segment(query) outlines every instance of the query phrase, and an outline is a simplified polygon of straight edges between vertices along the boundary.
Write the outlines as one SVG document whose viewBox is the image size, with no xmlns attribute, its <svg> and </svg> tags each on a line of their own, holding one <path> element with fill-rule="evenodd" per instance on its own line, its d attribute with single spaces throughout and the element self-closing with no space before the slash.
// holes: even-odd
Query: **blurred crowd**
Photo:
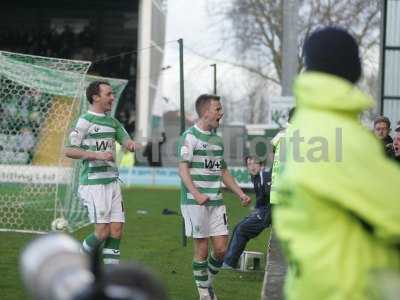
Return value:
<svg viewBox="0 0 400 300">
<path fill-rule="evenodd" d="M 80 33 L 76 35 L 70 26 L 65 26 L 61 32 L 54 29 L 50 29 L 44 30 L 34 29 L 30 31 L 26 31 L 17 29 L 13 31 L 5 31 L 0 33 L 0 45 L 2 49 L 10 51 L 42 56 L 65 58 L 72 58 L 78 53 L 80 49 L 87 48 L 95 49 L 96 45 L 95 32 L 88 26 Z"/>
<path fill-rule="evenodd" d="M 37 90 L 27 89 L 22 96 L 16 95 L 13 97 L 4 98 L 0 103 L 0 148 L 1 154 L 0 163 L 6 163 L 23 164 L 31 161 L 40 130 L 41 126 L 49 108 L 50 99 L 48 95 L 43 94 Z"/>
<path fill-rule="evenodd" d="M 0 32 L 0 49 L 6 51 L 42 56 L 58 58 L 93 61 L 93 64 L 90 73 L 106 77 L 129 78 L 135 71 L 132 63 L 132 56 L 128 54 L 132 49 L 127 46 L 105 51 L 98 43 L 97 33 L 93 26 L 88 25 L 79 33 L 74 32 L 70 26 L 66 25 L 61 31 L 54 28 L 50 28 L 43 30 L 34 29 L 30 30 L 22 30 L 16 29 L 13 31 L 6 31 Z"/>
<path fill-rule="evenodd" d="M 122 122 L 129 133 L 134 133 L 135 89 L 135 81 L 133 80 L 135 72 L 135 62 L 136 56 L 132 54 L 132 49 L 126 46 L 107 50 L 101 47 L 98 42 L 98 34 L 93 26 L 89 25 L 79 32 L 75 32 L 70 26 L 66 25 L 62 28 L 55 28 L 23 30 L 19 29 L 4 31 L 0 32 L 0 50 L 48 57 L 89 61 L 93 62 L 88 74 L 106 77 L 129 79 L 128 84 L 121 96 L 116 114 L 117 118 Z M 34 150 L 38 137 L 41 125 L 51 102 L 50 95 L 43 95 L 38 91 L 26 90 L 23 94 L 7 95 L 6 99 L 2 99 L 0 103 L 0 148 L 1 156 L 0 163 L 30 163 L 32 159 Z"/>
</svg>

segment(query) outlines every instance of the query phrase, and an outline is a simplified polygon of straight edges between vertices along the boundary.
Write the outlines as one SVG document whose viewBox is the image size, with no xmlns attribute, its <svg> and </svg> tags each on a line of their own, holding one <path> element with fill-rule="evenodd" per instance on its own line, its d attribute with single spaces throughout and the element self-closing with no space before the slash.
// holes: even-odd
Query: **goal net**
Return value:
<svg viewBox="0 0 400 300">
<path fill-rule="evenodd" d="M 68 60 L 34 56 L 0 51 L 0 231 L 43 232 L 50 231 L 53 219 L 61 217 L 68 221 L 68 230 L 72 231 L 88 223 L 86 212 L 76 194 L 76 182 L 77 164 L 63 156 L 63 147 L 67 133 L 78 116 L 85 107 L 83 96 L 85 87 L 93 78 L 86 75 L 90 62 Z M 118 81 L 119 85 L 124 84 Z"/>
</svg>

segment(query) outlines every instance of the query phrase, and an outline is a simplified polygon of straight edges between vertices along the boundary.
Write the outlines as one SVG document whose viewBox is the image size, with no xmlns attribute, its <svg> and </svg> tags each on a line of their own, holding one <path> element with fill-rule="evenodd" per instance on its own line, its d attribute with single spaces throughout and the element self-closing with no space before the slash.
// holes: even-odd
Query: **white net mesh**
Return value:
<svg viewBox="0 0 400 300">
<path fill-rule="evenodd" d="M 77 196 L 79 162 L 66 159 L 63 154 L 63 146 L 68 132 L 80 114 L 88 109 L 84 91 L 88 84 L 95 80 L 106 80 L 112 85 L 116 100 L 112 114 L 128 81 L 86 75 L 90 62 L 75 61 L 25 55 L 0 51 L 0 230 L 35 232 L 49 231 L 53 220 L 61 217 L 68 221 L 68 230 L 72 231 L 88 223 L 87 214 Z"/>
<path fill-rule="evenodd" d="M 86 62 L 32 56 L 0 51 L 0 208 L 0 230 L 49 231 L 52 220 L 57 216 L 63 216 L 69 221 L 69 229 L 73 229 L 85 222 L 84 211 L 79 202 L 74 200 L 70 191 L 73 168 L 70 161 L 63 158 L 63 145 L 65 135 L 80 109 L 79 98 L 90 63 Z"/>
</svg>

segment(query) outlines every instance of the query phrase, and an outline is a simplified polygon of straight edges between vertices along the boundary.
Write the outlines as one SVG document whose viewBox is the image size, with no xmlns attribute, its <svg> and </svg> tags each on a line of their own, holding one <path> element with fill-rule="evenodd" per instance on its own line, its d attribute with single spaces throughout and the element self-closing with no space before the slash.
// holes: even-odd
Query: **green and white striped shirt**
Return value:
<svg viewBox="0 0 400 300">
<path fill-rule="evenodd" d="M 223 205 L 223 200 L 221 190 L 222 172 L 226 167 L 223 157 L 224 148 L 222 139 L 214 133 L 208 131 L 204 131 L 200 129 L 195 125 L 182 134 L 179 149 L 179 161 L 188 163 L 191 177 L 194 184 L 200 192 L 210 197 L 210 200 L 205 205 L 212 206 Z M 181 204 L 186 205 L 198 204 L 193 196 L 182 182 L 181 195 Z"/>
<path fill-rule="evenodd" d="M 95 161 L 82 160 L 80 171 L 80 178 L 79 182 L 82 185 L 107 184 L 117 179 L 119 175 L 117 166 L 115 162 L 115 140 L 122 144 L 130 137 L 118 120 L 107 115 L 88 111 L 79 118 L 74 129 L 71 132 L 69 136 L 69 147 L 77 147 L 84 150 L 96 152 L 113 152 L 114 157 L 114 161 L 110 161 L 94 160 Z"/>
</svg>

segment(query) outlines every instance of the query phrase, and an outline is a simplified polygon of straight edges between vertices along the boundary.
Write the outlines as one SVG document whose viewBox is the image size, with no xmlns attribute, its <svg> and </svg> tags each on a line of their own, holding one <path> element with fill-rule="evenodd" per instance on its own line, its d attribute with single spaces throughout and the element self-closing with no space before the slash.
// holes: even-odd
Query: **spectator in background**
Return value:
<svg viewBox="0 0 400 300">
<path fill-rule="evenodd" d="M 160 137 L 151 140 L 147 143 L 144 151 L 143 154 L 147 158 L 149 166 L 156 167 L 161 167 L 162 165 L 162 161 L 161 148 L 166 139 L 166 136 L 164 132 L 162 132 Z"/>
<path fill-rule="evenodd" d="M 377 138 L 382 141 L 383 146 L 385 150 L 386 155 L 390 157 L 391 156 L 390 151 L 388 147 L 388 145 L 393 143 L 393 140 L 389 134 L 391 129 L 391 123 L 389 119 L 387 117 L 383 116 L 378 116 L 374 121 L 374 133 Z"/>
<path fill-rule="evenodd" d="M 374 121 L 374 132 L 376 137 L 381 140 L 385 143 L 389 143 L 393 142 L 393 141 L 389 134 L 390 132 L 391 123 L 389 119 L 387 117 L 383 116 L 378 116 Z"/>
<path fill-rule="evenodd" d="M 393 158 L 396 162 L 400 163 L 400 120 L 397 124 L 395 131 L 394 138 L 392 146 L 393 150 Z"/>
<path fill-rule="evenodd" d="M 33 136 L 31 128 L 27 127 L 24 127 L 20 130 L 18 142 L 18 147 L 20 151 L 27 152 L 27 153 L 33 150 L 33 149 L 35 145 L 35 137 Z"/>
<path fill-rule="evenodd" d="M 229 269 L 232 268 L 236 268 L 240 256 L 245 249 L 247 242 L 251 239 L 256 237 L 266 228 L 271 225 L 270 193 L 271 185 L 271 172 L 264 169 L 264 163 L 259 158 L 251 156 L 245 157 L 245 163 L 248 170 L 249 171 L 256 195 L 256 204 L 254 209 L 251 213 L 235 226 L 224 260 L 223 268 Z"/>
<path fill-rule="evenodd" d="M 324 27 L 313 32 L 306 38 L 303 49 L 306 71 L 298 76 L 294 84 L 294 94 L 296 98 L 296 115 L 286 135 L 286 162 L 277 175 L 277 193 L 280 201 L 273 211 L 273 223 L 289 264 L 289 269 L 285 284 L 286 300 L 306 299 L 311 300 L 385 299 L 387 285 L 383 284 L 386 274 L 399 274 L 400 268 L 400 184 L 400 169 L 383 156 L 381 144 L 360 124 L 358 116 L 361 112 L 373 106 L 373 100 L 357 88 L 356 84 L 361 76 L 361 63 L 357 42 L 346 30 L 335 27 Z M 339 133 L 340 145 L 336 144 Z"/>
<path fill-rule="evenodd" d="M 81 33 L 79 33 L 78 38 L 79 46 L 82 47 L 86 47 L 95 48 L 96 46 L 96 39 L 95 41 L 96 32 L 94 27 L 92 24 L 88 24 L 90 25 L 85 26 Z"/>
<path fill-rule="evenodd" d="M 28 127 L 23 127 L 20 131 L 18 137 L 18 149 L 19 151 L 27 154 L 28 156 L 28 163 L 32 160 L 33 156 L 33 152 L 36 142 L 36 140 L 32 132 L 32 129 Z"/>
</svg>

